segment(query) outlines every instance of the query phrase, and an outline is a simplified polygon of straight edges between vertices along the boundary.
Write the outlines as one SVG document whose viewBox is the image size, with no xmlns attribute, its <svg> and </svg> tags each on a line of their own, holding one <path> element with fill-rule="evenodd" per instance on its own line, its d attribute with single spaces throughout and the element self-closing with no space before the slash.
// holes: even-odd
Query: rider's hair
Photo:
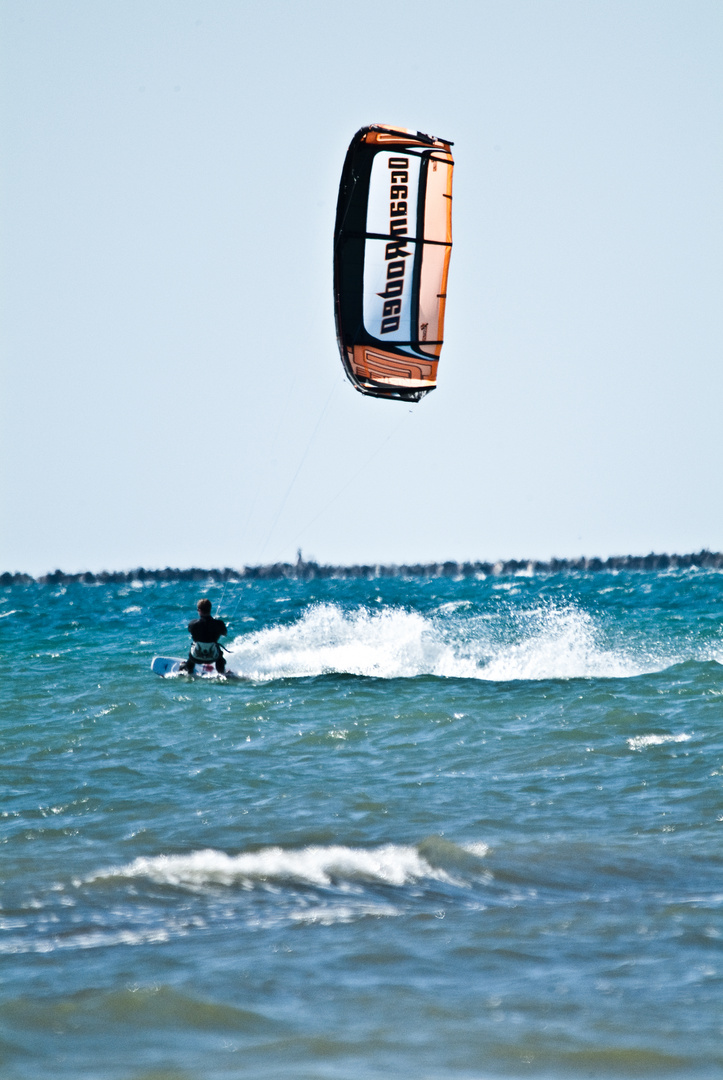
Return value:
<svg viewBox="0 0 723 1080">
<path fill-rule="evenodd" d="M 203 598 L 198 601 L 197 606 L 198 612 L 202 615 L 210 614 L 212 609 L 212 605 L 210 600 L 206 598 Z"/>
</svg>

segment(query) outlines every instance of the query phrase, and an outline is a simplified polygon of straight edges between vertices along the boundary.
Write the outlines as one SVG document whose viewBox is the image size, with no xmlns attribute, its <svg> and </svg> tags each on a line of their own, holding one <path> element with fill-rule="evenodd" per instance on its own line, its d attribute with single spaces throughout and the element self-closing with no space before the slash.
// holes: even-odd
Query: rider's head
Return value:
<svg viewBox="0 0 723 1080">
<path fill-rule="evenodd" d="M 197 605 L 197 609 L 200 615 L 211 615 L 212 605 L 210 599 L 204 598 L 198 601 Z"/>
</svg>

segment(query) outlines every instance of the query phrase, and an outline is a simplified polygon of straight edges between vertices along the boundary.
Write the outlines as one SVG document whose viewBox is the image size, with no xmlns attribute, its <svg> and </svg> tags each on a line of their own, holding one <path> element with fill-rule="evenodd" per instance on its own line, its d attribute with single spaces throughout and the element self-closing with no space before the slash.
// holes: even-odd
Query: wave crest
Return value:
<svg viewBox="0 0 723 1080">
<path fill-rule="evenodd" d="M 237 886 L 249 889 L 266 884 L 324 887 L 354 883 L 401 886 L 425 880 L 460 885 L 451 872 L 463 863 L 468 870 L 471 864 L 477 864 L 487 849 L 482 845 L 471 845 L 466 850 L 442 841 L 427 840 L 420 847 L 390 844 L 368 849 L 347 847 L 342 845 L 310 846 L 300 849 L 285 849 L 277 846 L 235 855 L 212 849 L 200 850 L 184 854 L 137 858 L 132 863 L 100 872 L 89 878 L 89 882 L 112 878 L 145 878 L 157 884 L 197 889 L 212 886 Z M 450 857 L 446 849 L 454 849 L 458 853 L 456 859 Z"/>
</svg>

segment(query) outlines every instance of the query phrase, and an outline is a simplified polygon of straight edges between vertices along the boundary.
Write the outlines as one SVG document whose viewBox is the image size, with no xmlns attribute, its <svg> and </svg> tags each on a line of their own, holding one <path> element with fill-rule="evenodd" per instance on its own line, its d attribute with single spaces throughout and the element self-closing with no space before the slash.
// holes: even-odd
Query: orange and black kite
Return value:
<svg viewBox="0 0 723 1080">
<path fill-rule="evenodd" d="M 360 392 L 377 397 L 417 401 L 436 387 L 438 361 L 442 346 L 447 280 L 452 243 L 451 220 L 453 161 L 450 142 L 420 133 L 374 124 L 357 132 L 348 149 L 340 184 L 334 238 L 334 284 L 337 337 L 343 363 L 349 379 Z"/>
</svg>

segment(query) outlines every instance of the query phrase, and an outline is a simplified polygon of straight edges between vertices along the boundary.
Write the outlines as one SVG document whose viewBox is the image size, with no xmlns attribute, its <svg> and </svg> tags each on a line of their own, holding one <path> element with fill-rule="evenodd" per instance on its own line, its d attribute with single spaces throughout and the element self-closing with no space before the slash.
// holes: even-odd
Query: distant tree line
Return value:
<svg viewBox="0 0 723 1080">
<path fill-rule="evenodd" d="M 702 550 L 696 554 L 678 555 L 659 554 L 615 556 L 606 559 L 582 557 L 577 559 L 523 560 L 507 560 L 494 562 L 462 562 L 450 561 L 422 564 L 371 564 L 344 566 L 325 565 L 299 557 L 295 563 L 278 563 L 232 569 L 173 568 L 155 569 L 139 568 L 127 571 L 113 571 L 66 573 L 60 570 L 34 578 L 28 574 L 4 572 L 0 576 L 0 585 L 27 584 L 65 584 L 77 582 L 91 584 L 117 584 L 135 581 L 244 581 L 284 579 L 308 580 L 325 579 L 364 579 L 405 577 L 436 578 L 470 578 L 480 576 L 499 576 L 522 573 L 535 574 L 550 574 L 570 572 L 641 571 L 690 568 L 723 569 L 723 554 Z"/>
</svg>

